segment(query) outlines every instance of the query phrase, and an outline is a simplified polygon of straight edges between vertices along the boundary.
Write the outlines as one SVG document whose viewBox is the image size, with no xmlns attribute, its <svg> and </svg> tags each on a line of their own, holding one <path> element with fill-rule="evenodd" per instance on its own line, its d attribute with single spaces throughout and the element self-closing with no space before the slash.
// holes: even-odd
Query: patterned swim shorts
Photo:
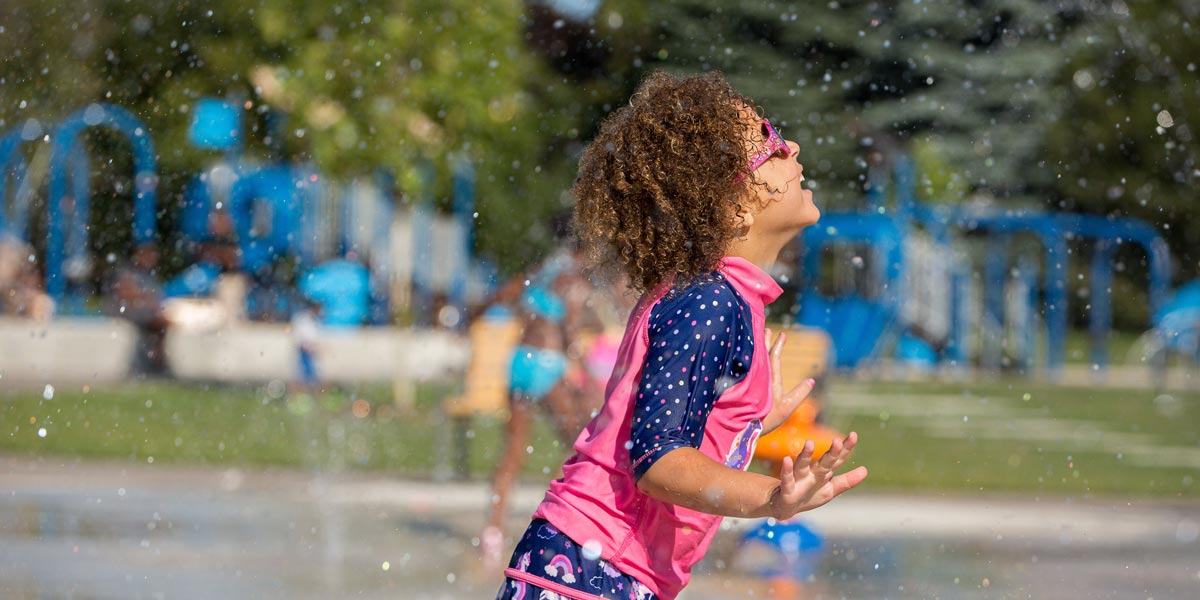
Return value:
<svg viewBox="0 0 1200 600">
<path fill-rule="evenodd" d="M 657 600 L 656 596 L 645 586 L 632 577 L 624 574 L 597 555 L 589 557 L 590 552 L 544 520 L 535 518 L 522 537 L 505 572 L 506 578 L 496 600 Z"/>
</svg>

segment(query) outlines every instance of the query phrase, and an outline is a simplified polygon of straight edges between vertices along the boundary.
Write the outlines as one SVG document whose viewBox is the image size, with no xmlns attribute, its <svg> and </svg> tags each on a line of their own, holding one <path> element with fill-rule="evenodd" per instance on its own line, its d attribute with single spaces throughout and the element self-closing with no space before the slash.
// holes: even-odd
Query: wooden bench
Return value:
<svg viewBox="0 0 1200 600">
<path fill-rule="evenodd" d="M 483 414 L 492 414 L 507 411 L 509 374 L 513 351 L 521 337 L 521 323 L 515 318 L 484 317 L 475 321 L 468 330 L 470 345 L 470 357 L 464 379 L 463 393 L 445 399 L 443 406 L 447 416 L 454 418 L 466 418 Z"/>
<path fill-rule="evenodd" d="M 509 317 L 482 317 L 471 324 L 468 330 L 468 337 L 470 341 L 470 356 L 463 382 L 463 393 L 445 398 L 441 406 L 450 424 L 454 447 L 453 470 L 458 477 L 465 478 L 469 473 L 469 432 L 472 418 L 482 415 L 505 415 L 508 410 L 508 393 L 511 361 L 514 350 L 520 338 L 522 329 L 519 320 Z"/>
</svg>

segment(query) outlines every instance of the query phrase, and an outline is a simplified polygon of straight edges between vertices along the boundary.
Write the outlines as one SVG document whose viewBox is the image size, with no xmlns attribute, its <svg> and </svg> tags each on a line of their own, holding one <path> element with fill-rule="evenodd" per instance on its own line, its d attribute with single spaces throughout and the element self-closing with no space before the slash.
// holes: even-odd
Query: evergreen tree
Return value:
<svg viewBox="0 0 1200 600">
<path fill-rule="evenodd" d="M 954 0 L 881 1 L 836 0 L 826 3 L 742 3 L 712 0 L 655 3 L 654 21 L 660 24 L 661 48 L 655 57 L 670 68 L 687 71 L 716 68 L 725 71 L 735 86 L 756 98 L 800 143 L 814 177 L 837 183 L 821 195 L 825 202 L 848 205 L 861 196 L 869 147 L 890 152 L 896 144 L 918 151 L 933 164 L 944 163 L 964 181 L 956 189 L 980 191 L 1003 197 L 1018 196 L 1053 177 L 1050 169 L 1038 167 L 1037 150 L 1045 129 L 1059 117 L 1060 106 L 1051 83 L 1076 40 L 1073 33 L 1078 17 L 1070 5 L 1020 0 L 965 2 Z"/>
</svg>

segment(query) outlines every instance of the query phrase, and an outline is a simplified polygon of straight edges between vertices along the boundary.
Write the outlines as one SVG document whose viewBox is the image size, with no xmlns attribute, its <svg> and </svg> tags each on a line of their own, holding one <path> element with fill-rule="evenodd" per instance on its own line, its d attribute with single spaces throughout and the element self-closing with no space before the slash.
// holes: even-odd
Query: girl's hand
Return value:
<svg viewBox="0 0 1200 600">
<path fill-rule="evenodd" d="M 783 391 L 781 370 L 781 355 L 786 339 L 786 332 L 781 331 L 772 344 L 772 330 L 768 327 L 765 332 L 770 348 L 770 365 L 772 384 L 773 405 L 770 411 L 764 420 L 763 433 L 767 433 L 775 429 L 786 421 L 800 404 L 804 402 L 812 392 L 815 382 L 811 378 L 793 388 L 785 394 Z"/>
<path fill-rule="evenodd" d="M 844 474 L 835 476 L 835 471 L 846 461 L 857 442 L 857 434 L 852 432 L 843 440 L 835 439 L 830 449 L 817 462 L 812 460 L 814 446 L 811 440 L 806 442 L 800 454 L 795 459 L 784 457 L 779 486 L 771 498 L 771 513 L 777 520 L 785 520 L 799 513 L 817 508 L 827 503 L 842 493 L 860 484 L 867 477 L 867 469 L 861 466 Z"/>
</svg>

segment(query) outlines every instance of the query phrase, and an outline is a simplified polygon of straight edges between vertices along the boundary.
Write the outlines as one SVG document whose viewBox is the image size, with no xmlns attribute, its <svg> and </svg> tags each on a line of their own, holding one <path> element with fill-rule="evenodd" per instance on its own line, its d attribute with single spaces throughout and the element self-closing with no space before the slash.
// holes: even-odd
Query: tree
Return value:
<svg viewBox="0 0 1200 600">
<path fill-rule="evenodd" d="M 1195 31 L 1200 9 L 1195 3 L 1157 0 L 1145 2 L 1088 3 L 1090 19 L 1086 26 L 1087 43 L 1078 48 L 1058 77 L 1058 87 L 1062 92 L 1063 116 L 1049 129 L 1044 150 L 1045 160 L 1055 173 L 1047 198 L 1052 207 L 1123 217 L 1137 217 L 1152 223 L 1168 240 L 1178 268 L 1177 281 L 1200 276 L 1200 203 L 1195 202 L 1200 176 L 1200 149 L 1196 138 L 1200 133 L 1200 76 L 1197 72 L 1200 54 L 1200 40 Z"/>
<path fill-rule="evenodd" d="M 1044 131 L 1060 114 L 1051 83 L 1072 44 L 1076 16 L 1067 5 L 1020 0 L 979 1 L 931 0 L 898 2 L 842 0 L 825 3 L 742 3 L 708 0 L 656 3 L 651 21 L 660 24 L 657 63 L 682 72 L 722 69 L 736 87 L 752 96 L 781 121 L 800 144 L 813 175 L 821 182 L 821 201 L 840 206 L 852 205 L 862 194 L 869 150 L 891 143 L 905 145 L 915 140 L 924 145 L 922 152 L 949 164 L 966 185 L 940 187 L 984 192 L 1001 197 L 1021 196 L 1052 176 L 1047 169 L 1037 167 L 1037 149 Z"/>
<path fill-rule="evenodd" d="M 250 128 L 247 154 L 263 156 L 280 145 L 291 159 L 313 161 L 325 172 L 339 176 L 364 175 L 381 166 L 394 172 L 409 193 L 416 188 L 415 164 L 431 160 L 441 177 L 433 195 L 446 205 L 450 159 L 461 155 L 477 162 L 479 211 L 484 226 L 478 241 L 485 251 L 518 262 L 531 252 L 529 236 L 520 235 L 548 208 L 559 204 L 558 191 L 569 187 L 568 156 L 555 140 L 577 137 L 579 110 L 547 111 L 544 102 L 567 104 L 551 73 L 525 43 L 524 5 L 518 0 L 499 0 L 483 4 L 461 0 L 392 0 L 370 3 L 317 0 L 298 9 L 294 2 L 267 0 L 251 5 L 231 0 L 202 3 L 163 3 L 146 0 L 86 0 L 67 6 L 17 0 L 1 7 L 0 80 L 6 101 L 0 102 L 0 127 L 8 128 L 32 117 L 51 122 L 93 100 L 122 104 L 146 121 L 159 148 L 165 223 L 185 178 L 214 157 L 188 145 L 189 106 L 203 95 L 233 98 L 244 104 Z M 263 116 L 268 109 L 287 113 L 287 127 L 270 131 Z"/>
</svg>

